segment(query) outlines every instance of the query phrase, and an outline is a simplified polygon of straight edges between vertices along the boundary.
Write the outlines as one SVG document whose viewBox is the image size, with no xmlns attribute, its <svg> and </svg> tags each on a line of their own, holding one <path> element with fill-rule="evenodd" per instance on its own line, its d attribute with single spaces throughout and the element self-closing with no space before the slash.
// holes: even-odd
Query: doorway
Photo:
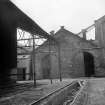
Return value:
<svg viewBox="0 0 105 105">
<path fill-rule="evenodd" d="M 88 52 L 84 52 L 83 55 L 84 53 L 84 63 L 85 75 L 86 77 L 90 77 L 95 75 L 95 71 L 94 62 L 94 58 L 92 54 Z"/>
<path fill-rule="evenodd" d="M 22 80 L 26 80 L 26 68 L 18 68 L 17 75 L 17 79 L 21 81 Z"/>
</svg>

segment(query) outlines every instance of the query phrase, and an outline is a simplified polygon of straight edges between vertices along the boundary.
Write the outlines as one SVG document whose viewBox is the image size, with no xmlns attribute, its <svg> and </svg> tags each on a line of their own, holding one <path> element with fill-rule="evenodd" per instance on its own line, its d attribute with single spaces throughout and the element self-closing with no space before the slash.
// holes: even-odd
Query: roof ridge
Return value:
<svg viewBox="0 0 105 105">
<path fill-rule="evenodd" d="M 88 40 L 85 39 L 79 36 L 78 35 L 78 34 L 73 33 L 70 31 L 64 28 L 63 29 L 59 29 L 55 34 L 54 36 L 56 36 L 56 34 L 57 34 L 61 31 L 65 31 L 72 35 L 74 37 L 76 37 L 83 41 L 84 41 L 91 44 L 95 46 L 98 46 Z"/>
</svg>

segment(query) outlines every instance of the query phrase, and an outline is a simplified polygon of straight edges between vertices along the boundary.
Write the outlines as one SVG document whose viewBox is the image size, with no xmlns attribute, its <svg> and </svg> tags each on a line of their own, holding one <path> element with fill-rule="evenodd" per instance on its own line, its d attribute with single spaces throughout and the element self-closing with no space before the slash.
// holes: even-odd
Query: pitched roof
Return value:
<svg viewBox="0 0 105 105">
<path fill-rule="evenodd" d="M 78 38 L 78 39 L 87 43 L 89 43 L 93 45 L 93 46 L 97 46 L 95 44 L 90 41 L 83 38 L 82 38 L 76 34 L 73 33 L 69 31 L 64 28 L 59 29 L 55 34 L 54 36 L 55 40 L 57 36 L 60 32 L 62 32 L 66 33 L 72 36 L 73 37 Z"/>
<path fill-rule="evenodd" d="M 96 20 L 97 21 L 105 21 L 105 15 L 101 17 Z"/>
<path fill-rule="evenodd" d="M 72 37 L 75 37 L 82 41 L 89 43 L 94 46 L 96 47 L 98 45 L 96 45 L 90 41 L 84 39 L 80 37 L 76 34 L 73 33 L 69 31 L 64 28 L 63 30 L 62 28 L 58 30 L 53 36 L 55 38 L 55 40 L 60 32 L 65 32 L 69 34 L 70 35 L 72 35 Z M 46 40 L 43 44 L 36 48 L 36 50 L 38 50 L 42 47 L 48 44 L 48 40 Z"/>
</svg>

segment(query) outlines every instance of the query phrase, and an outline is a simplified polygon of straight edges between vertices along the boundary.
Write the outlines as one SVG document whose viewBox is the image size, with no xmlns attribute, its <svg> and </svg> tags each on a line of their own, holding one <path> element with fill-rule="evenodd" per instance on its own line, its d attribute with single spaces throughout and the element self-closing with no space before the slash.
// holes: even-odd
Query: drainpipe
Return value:
<svg viewBox="0 0 105 105">
<path fill-rule="evenodd" d="M 49 40 L 49 56 L 50 62 L 49 60 L 50 72 L 50 79 L 52 85 L 52 79 L 51 75 L 52 77 L 51 72 L 51 49 L 50 38 Z"/>
</svg>

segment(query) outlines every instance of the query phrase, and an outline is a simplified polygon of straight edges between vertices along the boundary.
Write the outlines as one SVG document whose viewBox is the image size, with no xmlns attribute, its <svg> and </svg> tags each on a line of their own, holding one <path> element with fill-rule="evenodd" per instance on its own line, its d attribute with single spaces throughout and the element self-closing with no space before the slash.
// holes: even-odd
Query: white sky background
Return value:
<svg viewBox="0 0 105 105">
<path fill-rule="evenodd" d="M 94 19 L 95 20 L 105 15 L 105 0 L 11 0 L 22 10 L 38 24 L 43 29 L 49 33 L 49 32 L 53 30 L 57 31 L 58 30 L 60 26 L 65 26 L 65 28 L 72 32 L 77 33 L 81 31 L 81 29 L 83 29 L 94 23 Z"/>
</svg>

